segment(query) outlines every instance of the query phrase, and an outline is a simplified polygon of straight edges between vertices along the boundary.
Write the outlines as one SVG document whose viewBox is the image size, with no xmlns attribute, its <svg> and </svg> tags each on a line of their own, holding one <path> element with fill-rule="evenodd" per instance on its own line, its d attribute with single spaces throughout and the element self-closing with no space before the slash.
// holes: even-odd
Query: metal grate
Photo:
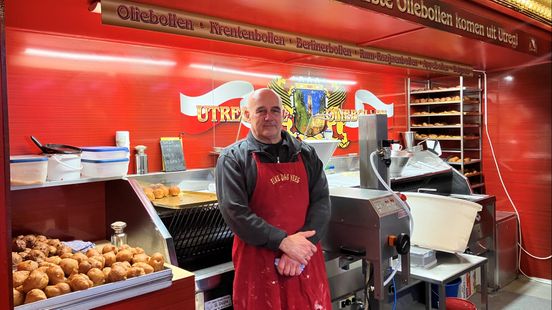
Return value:
<svg viewBox="0 0 552 310">
<path fill-rule="evenodd" d="M 157 208 L 157 212 L 173 238 L 174 244 L 179 266 L 192 271 L 219 263 L 230 261 L 233 237 L 233 233 L 224 221 L 220 212 L 217 201 L 210 203 L 179 209 L 171 209 Z"/>
</svg>

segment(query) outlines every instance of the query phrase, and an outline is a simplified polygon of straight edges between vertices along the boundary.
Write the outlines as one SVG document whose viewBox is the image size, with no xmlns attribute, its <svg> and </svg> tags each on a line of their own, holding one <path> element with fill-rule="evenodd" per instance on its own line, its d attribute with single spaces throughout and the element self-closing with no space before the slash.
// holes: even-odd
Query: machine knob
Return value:
<svg viewBox="0 0 552 310">
<path fill-rule="evenodd" d="M 409 253 L 410 247 L 410 236 L 404 233 L 401 233 L 396 239 L 395 246 L 398 254 L 405 255 Z"/>
</svg>

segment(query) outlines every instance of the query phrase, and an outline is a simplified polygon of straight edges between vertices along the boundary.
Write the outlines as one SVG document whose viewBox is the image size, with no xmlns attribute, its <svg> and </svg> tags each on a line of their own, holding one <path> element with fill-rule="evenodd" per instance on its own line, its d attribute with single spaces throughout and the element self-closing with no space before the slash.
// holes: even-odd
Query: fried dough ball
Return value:
<svg viewBox="0 0 552 310">
<path fill-rule="evenodd" d="M 152 190 L 151 192 L 147 192 L 145 193 L 147 198 L 151 201 L 155 200 L 155 196 Z"/>
<path fill-rule="evenodd" d="M 22 262 L 21 261 L 18 265 L 17 263 L 17 270 L 23 270 L 32 271 L 38 268 L 38 263 L 34 261 L 30 260 L 26 260 Z"/>
<path fill-rule="evenodd" d="M 59 288 L 62 293 L 62 294 L 66 294 L 71 292 L 71 288 L 69 284 L 66 282 L 59 282 L 61 283 L 57 283 L 55 286 Z"/>
<path fill-rule="evenodd" d="M 122 245 L 118 247 L 119 252 L 120 251 L 123 250 L 128 250 L 132 251 L 132 247 L 130 245 L 126 244 L 122 244 Z"/>
<path fill-rule="evenodd" d="M 55 266 L 50 266 L 46 271 L 46 273 L 49 279 L 49 283 L 52 285 L 55 285 L 61 282 L 65 282 L 66 281 L 65 274 L 63 270 L 60 266 L 54 265 Z"/>
<path fill-rule="evenodd" d="M 58 287 L 54 285 L 50 285 L 45 288 L 44 287 L 44 292 L 47 297 L 49 298 L 57 296 L 62 295 L 62 293 Z"/>
<path fill-rule="evenodd" d="M 58 265 L 59 265 L 62 259 L 61 257 L 57 256 L 52 256 L 47 258 L 46 257 L 45 262 L 52 263 Z"/>
<path fill-rule="evenodd" d="M 40 290 L 46 287 L 47 286 L 49 281 L 48 276 L 46 273 L 37 270 L 33 270 L 25 280 L 21 286 L 21 291 L 24 292 L 28 292 L 34 289 L 40 289 Z"/>
<path fill-rule="evenodd" d="M 14 288 L 19 286 L 23 284 L 23 283 L 28 277 L 30 273 L 30 271 L 24 270 L 19 270 L 21 271 L 17 271 L 13 272 L 12 277 L 13 286 Z"/>
<path fill-rule="evenodd" d="M 106 279 L 107 279 L 107 277 L 110 271 L 111 271 L 111 267 L 105 267 L 102 269 L 102 273 L 103 272 Z"/>
<path fill-rule="evenodd" d="M 118 249 L 115 245 L 109 244 L 102 246 L 102 253 L 104 254 L 110 252 L 114 252 L 112 253 L 117 254 L 118 250 Z"/>
<path fill-rule="evenodd" d="M 78 272 L 81 273 L 86 274 L 92 267 L 92 265 L 89 260 L 84 260 L 79 263 Z"/>
<path fill-rule="evenodd" d="M 93 268 L 95 268 L 102 269 L 105 265 L 105 261 L 106 261 L 104 257 L 100 255 L 92 257 L 91 256 L 88 260 Z"/>
<path fill-rule="evenodd" d="M 47 244 L 53 246 L 57 247 L 61 246 L 61 241 L 58 239 L 48 239 L 47 242 Z"/>
<path fill-rule="evenodd" d="M 73 256 L 73 254 L 71 253 L 64 253 L 59 256 L 63 259 L 68 258 L 72 258 Z"/>
<path fill-rule="evenodd" d="M 41 266 L 38 267 L 40 268 L 35 269 L 42 272 L 46 272 L 46 271 L 49 267 L 50 266 L 43 265 Z"/>
<path fill-rule="evenodd" d="M 25 299 L 25 295 L 19 291 L 15 289 L 13 289 L 13 296 L 14 306 L 18 306 L 23 304 Z"/>
<path fill-rule="evenodd" d="M 145 254 L 145 252 L 143 248 L 139 247 L 133 247 L 135 248 L 130 248 L 131 251 L 133 255 L 140 254 Z"/>
<path fill-rule="evenodd" d="M 87 261 L 88 259 L 88 257 L 84 254 L 80 252 L 78 252 L 72 255 L 74 256 L 70 257 L 76 260 L 80 263 L 83 261 Z"/>
<path fill-rule="evenodd" d="M 60 266 L 63 270 L 66 276 L 69 276 L 74 273 L 77 273 L 78 271 L 79 264 L 77 260 L 70 258 L 63 258 L 60 263 Z"/>
<path fill-rule="evenodd" d="M 34 244 L 33 250 L 36 250 L 41 251 L 47 258 L 50 254 L 50 247 L 47 243 L 43 242 L 38 242 Z"/>
<path fill-rule="evenodd" d="M 145 272 L 143 268 L 135 267 L 131 267 L 127 269 L 126 274 L 127 279 L 130 278 L 139 276 L 145 274 Z"/>
<path fill-rule="evenodd" d="M 69 277 L 69 284 L 72 290 L 72 291 L 76 291 L 85 290 L 93 286 L 93 283 L 86 274 L 74 274 Z"/>
<path fill-rule="evenodd" d="M 145 274 L 149 274 L 153 272 L 155 272 L 154 271 L 153 267 L 148 264 L 144 262 L 140 262 L 133 264 L 132 267 L 136 267 L 141 268 L 144 270 Z"/>
<path fill-rule="evenodd" d="M 37 235 L 36 238 L 36 242 L 47 242 L 48 238 L 46 236 L 42 235 Z"/>
<path fill-rule="evenodd" d="M 163 269 L 164 262 L 164 258 L 161 253 L 157 252 L 150 257 L 150 258 L 148 262 L 149 265 L 153 267 L 154 271 L 159 271 Z"/>
<path fill-rule="evenodd" d="M 23 240 L 25 240 L 27 249 L 28 248 L 32 248 L 34 245 L 36 241 L 36 236 L 31 234 L 23 237 Z"/>
<path fill-rule="evenodd" d="M 177 186 L 173 186 L 169 187 L 169 194 L 172 196 L 178 196 L 180 192 L 180 188 Z"/>
<path fill-rule="evenodd" d="M 22 239 L 17 238 L 12 241 L 12 251 L 17 252 L 21 252 L 25 250 L 26 248 L 26 241 Z"/>
<path fill-rule="evenodd" d="M 14 252 L 12 252 L 12 266 L 16 266 L 18 264 L 23 261 L 23 259 L 18 253 Z"/>
<path fill-rule="evenodd" d="M 155 188 L 153 191 L 153 192 L 155 199 L 159 199 L 164 197 L 165 196 L 165 192 L 162 188 L 158 187 L 160 188 Z"/>
<path fill-rule="evenodd" d="M 43 251 L 34 249 L 30 251 L 26 258 L 37 262 L 42 262 L 47 257 Z"/>
<path fill-rule="evenodd" d="M 116 262 L 116 256 L 114 252 L 106 252 L 108 253 L 104 253 L 103 256 L 105 260 L 105 266 L 108 267 L 112 265 L 112 264 Z"/>
<path fill-rule="evenodd" d="M 100 285 L 105 283 L 105 279 L 106 277 L 102 270 L 97 268 L 91 268 L 87 273 L 88 276 L 93 283 L 94 286 Z"/>
<path fill-rule="evenodd" d="M 121 266 L 122 267 L 126 270 L 131 267 L 130 263 L 128 261 L 125 261 L 121 262 L 115 262 L 111 267 L 117 266 Z"/>
<path fill-rule="evenodd" d="M 90 249 L 86 252 L 86 256 L 88 257 L 92 257 L 100 255 L 100 254 L 96 248 L 92 248 Z"/>
<path fill-rule="evenodd" d="M 63 244 L 62 243 L 60 247 L 58 247 L 58 252 L 56 253 L 60 256 L 61 256 L 68 253 L 68 254 L 72 254 L 72 249 L 68 246 Z"/>
<path fill-rule="evenodd" d="M 25 299 L 24 304 L 26 304 L 38 301 L 47 299 L 47 297 L 44 292 L 40 289 L 31 289 L 26 295 Z"/>
<path fill-rule="evenodd" d="M 125 268 L 119 265 L 115 265 L 111 267 L 111 269 L 108 274 L 107 279 L 108 282 L 115 282 L 125 280 L 126 276 L 126 272 Z"/>
<path fill-rule="evenodd" d="M 147 263 L 149 260 L 149 256 L 145 254 L 141 253 L 143 254 L 137 254 L 133 256 L 132 261 L 134 263 L 142 262 Z"/>
<path fill-rule="evenodd" d="M 121 250 L 116 254 L 116 258 L 117 262 L 127 261 L 131 261 L 133 257 L 132 253 L 130 250 L 126 249 L 122 250 Z"/>
</svg>

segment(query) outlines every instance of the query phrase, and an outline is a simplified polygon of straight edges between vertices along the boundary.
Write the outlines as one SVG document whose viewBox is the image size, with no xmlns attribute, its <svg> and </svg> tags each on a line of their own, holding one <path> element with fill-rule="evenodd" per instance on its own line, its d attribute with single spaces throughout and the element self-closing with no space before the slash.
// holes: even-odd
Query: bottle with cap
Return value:
<svg viewBox="0 0 552 310">
<path fill-rule="evenodd" d="M 124 222 L 120 221 L 117 221 L 113 223 L 112 222 L 111 227 L 114 231 L 111 237 L 111 243 L 116 246 L 118 247 L 124 244 L 127 244 L 127 236 L 125 232 L 124 233 L 124 228 L 128 225 Z"/>
<path fill-rule="evenodd" d="M 147 154 L 145 154 L 145 149 L 146 151 L 147 147 L 143 145 L 138 145 L 136 146 L 135 147 L 136 153 L 135 157 L 136 163 L 136 174 L 147 174 L 148 172 L 148 161 Z"/>
</svg>

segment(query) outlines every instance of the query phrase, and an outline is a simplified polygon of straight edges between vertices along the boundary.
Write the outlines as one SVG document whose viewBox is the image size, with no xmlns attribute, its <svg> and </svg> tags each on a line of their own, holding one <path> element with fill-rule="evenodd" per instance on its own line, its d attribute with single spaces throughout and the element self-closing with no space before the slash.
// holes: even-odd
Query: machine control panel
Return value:
<svg viewBox="0 0 552 310">
<path fill-rule="evenodd" d="M 401 206 L 399 204 L 393 196 L 387 196 L 379 198 L 373 199 L 372 198 L 371 202 L 374 209 L 380 217 L 383 217 L 387 215 L 392 214 L 401 210 Z"/>
</svg>

